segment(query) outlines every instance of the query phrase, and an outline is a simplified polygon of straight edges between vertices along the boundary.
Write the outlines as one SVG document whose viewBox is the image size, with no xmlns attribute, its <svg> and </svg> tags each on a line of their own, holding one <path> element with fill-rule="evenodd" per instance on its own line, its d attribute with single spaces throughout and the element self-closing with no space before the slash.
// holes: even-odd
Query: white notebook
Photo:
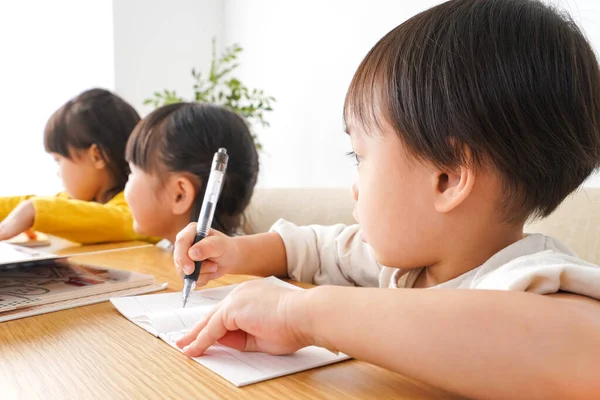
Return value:
<svg viewBox="0 0 600 400">
<path fill-rule="evenodd" d="M 193 292 L 185 309 L 181 308 L 182 297 L 180 292 L 162 294 L 115 298 L 110 300 L 120 313 L 140 327 L 163 340 L 176 349 L 175 342 L 221 300 L 227 296 L 236 285 L 232 285 L 217 288 L 201 290 Z M 274 356 L 262 353 L 242 352 L 217 344 L 211 347 L 201 356 L 193 359 L 239 387 L 341 361 L 351 358 L 344 354 L 335 354 L 323 348 L 312 346 L 300 350 L 292 355 Z M 266 280 L 296 289 L 301 289 L 271 276 Z"/>
</svg>

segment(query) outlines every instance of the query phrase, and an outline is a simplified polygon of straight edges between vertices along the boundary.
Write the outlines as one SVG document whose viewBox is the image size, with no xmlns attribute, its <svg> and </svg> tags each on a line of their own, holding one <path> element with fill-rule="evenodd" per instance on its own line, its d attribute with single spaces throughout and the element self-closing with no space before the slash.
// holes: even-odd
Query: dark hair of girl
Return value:
<svg viewBox="0 0 600 400">
<path fill-rule="evenodd" d="M 144 172 L 162 175 L 166 172 L 187 172 L 198 187 L 195 205 L 191 217 L 192 221 L 197 219 L 209 176 L 213 157 L 219 148 L 226 148 L 229 157 L 229 161 L 221 195 L 216 209 L 212 227 L 228 235 L 233 235 L 242 224 L 243 214 L 251 199 L 259 170 L 258 155 L 252 137 L 244 120 L 234 112 L 219 106 L 197 103 L 177 103 L 159 108 L 142 120 L 135 129 L 127 145 L 126 159 Z"/>
<path fill-rule="evenodd" d="M 46 124 L 44 135 L 44 143 L 46 152 L 55 153 L 72 160 L 74 150 L 86 150 L 95 144 L 106 163 L 115 183 L 108 193 L 111 197 L 124 189 L 129 173 L 128 163 L 125 159 L 125 151 L 127 140 L 140 119 L 135 109 L 120 97 L 106 90 L 96 88 L 84 92 L 70 100 L 56 111 Z"/>
</svg>

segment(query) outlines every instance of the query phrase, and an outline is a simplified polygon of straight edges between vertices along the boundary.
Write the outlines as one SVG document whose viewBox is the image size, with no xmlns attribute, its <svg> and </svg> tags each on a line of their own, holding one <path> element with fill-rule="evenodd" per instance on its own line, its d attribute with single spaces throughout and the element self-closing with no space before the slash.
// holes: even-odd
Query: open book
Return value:
<svg viewBox="0 0 600 400">
<path fill-rule="evenodd" d="M 61 256 L 36 249 L 24 247 L 17 245 L 10 244 L 6 242 L 0 242 L 0 271 L 13 268 L 33 266 L 37 266 L 43 264 L 52 264 L 57 260 L 66 258 L 65 256 Z"/>
<path fill-rule="evenodd" d="M 163 340 L 173 347 L 179 350 L 174 343 L 216 305 L 232 291 L 236 284 L 217 288 L 195 291 L 191 295 L 186 308 L 182 308 L 181 292 L 141 296 L 115 298 L 110 300 L 121 314 L 140 327 Z M 201 356 L 193 359 L 229 381 L 238 387 L 349 359 L 345 354 L 335 354 L 325 349 L 313 346 L 302 349 L 292 355 L 274 356 L 262 353 L 242 352 L 217 344 L 211 347 Z M 300 290 L 301 289 L 275 278 L 265 278 L 272 282 Z"/>
<path fill-rule="evenodd" d="M 39 252 L 50 253 L 55 253 L 61 250 L 69 248 L 80 247 L 80 243 L 73 242 L 63 238 L 39 232 L 24 232 L 16 236 L 7 240 L 0 242 L 12 245 L 37 249 Z"/>
<path fill-rule="evenodd" d="M 153 276 L 134 272 L 81 264 L 57 258 L 44 261 L 52 264 L 18 266 L 8 269 L 0 269 L 0 322 L 104 301 L 114 296 L 139 294 L 164 289 L 167 284 L 156 284 Z"/>
</svg>

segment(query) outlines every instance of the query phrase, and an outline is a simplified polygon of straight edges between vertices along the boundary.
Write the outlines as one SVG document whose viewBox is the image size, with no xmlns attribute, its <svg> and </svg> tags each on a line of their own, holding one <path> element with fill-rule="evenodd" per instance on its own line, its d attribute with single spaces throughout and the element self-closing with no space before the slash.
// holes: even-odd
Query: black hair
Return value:
<svg viewBox="0 0 600 400">
<path fill-rule="evenodd" d="M 189 173 L 199 186 L 191 219 L 197 220 L 209 175 L 214 154 L 221 148 L 226 148 L 229 160 L 220 198 L 216 208 L 212 227 L 228 235 L 233 235 L 242 223 L 243 213 L 250 201 L 257 180 L 259 167 L 258 154 L 253 140 L 245 121 L 238 114 L 219 106 L 192 102 L 167 105 L 157 109 L 141 121 L 135 129 L 127 145 L 126 159 L 141 170 L 161 176 L 166 172 L 180 172 Z"/>
<path fill-rule="evenodd" d="M 505 221 L 522 222 L 528 218 L 547 216 L 600 165 L 600 73 L 594 52 L 579 28 L 570 17 L 539 1 L 529 0 L 456 0 L 444 3 L 418 14 L 392 30 L 373 47 L 359 67 L 349 88 L 344 109 L 344 117 L 362 125 L 367 130 L 381 130 L 383 123 L 391 124 L 409 153 L 418 159 L 439 167 L 452 169 L 470 162 L 477 168 L 490 166 L 500 173 L 505 194 L 498 205 Z"/>
<path fill-rule="evenodd" d="M 113 196 L 124 189 L 129 173 L 129 167 L 125 157 L 125 149 L 128 138 L 139 121 L 140 117 L 133 107 L 121 98 L 107 90 L 95 88 L 83 92 L 60 107 L 51 117 L 46 125 L 44 135 L 44 143 L 46 152 L 56 153 L 71 160 L 74 155 L 72 150 L 84 150 L 96 145 L 112 176 L 115 183 L 113 187 L 109 189 L 107 194 Z"/>
</svg>

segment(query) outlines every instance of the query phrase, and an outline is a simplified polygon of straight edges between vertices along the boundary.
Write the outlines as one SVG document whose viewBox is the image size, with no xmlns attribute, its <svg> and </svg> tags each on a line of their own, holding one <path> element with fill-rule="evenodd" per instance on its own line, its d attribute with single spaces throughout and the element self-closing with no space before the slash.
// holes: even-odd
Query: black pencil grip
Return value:
<svg viewBox="0 0 600 400">
<path fill-rule="evenodd" d="M 186 279 L 193 279 L 194 282 L 197 281 L 201 270 L 202 261 L 195 261 L 194 264 L 195 267 L 193 273 L 185 276 Z M 195 244 L 204 239 L 205 237 L 203 234 L 197 233 L 196 234 L 193 244 Z"/>
</svg>

